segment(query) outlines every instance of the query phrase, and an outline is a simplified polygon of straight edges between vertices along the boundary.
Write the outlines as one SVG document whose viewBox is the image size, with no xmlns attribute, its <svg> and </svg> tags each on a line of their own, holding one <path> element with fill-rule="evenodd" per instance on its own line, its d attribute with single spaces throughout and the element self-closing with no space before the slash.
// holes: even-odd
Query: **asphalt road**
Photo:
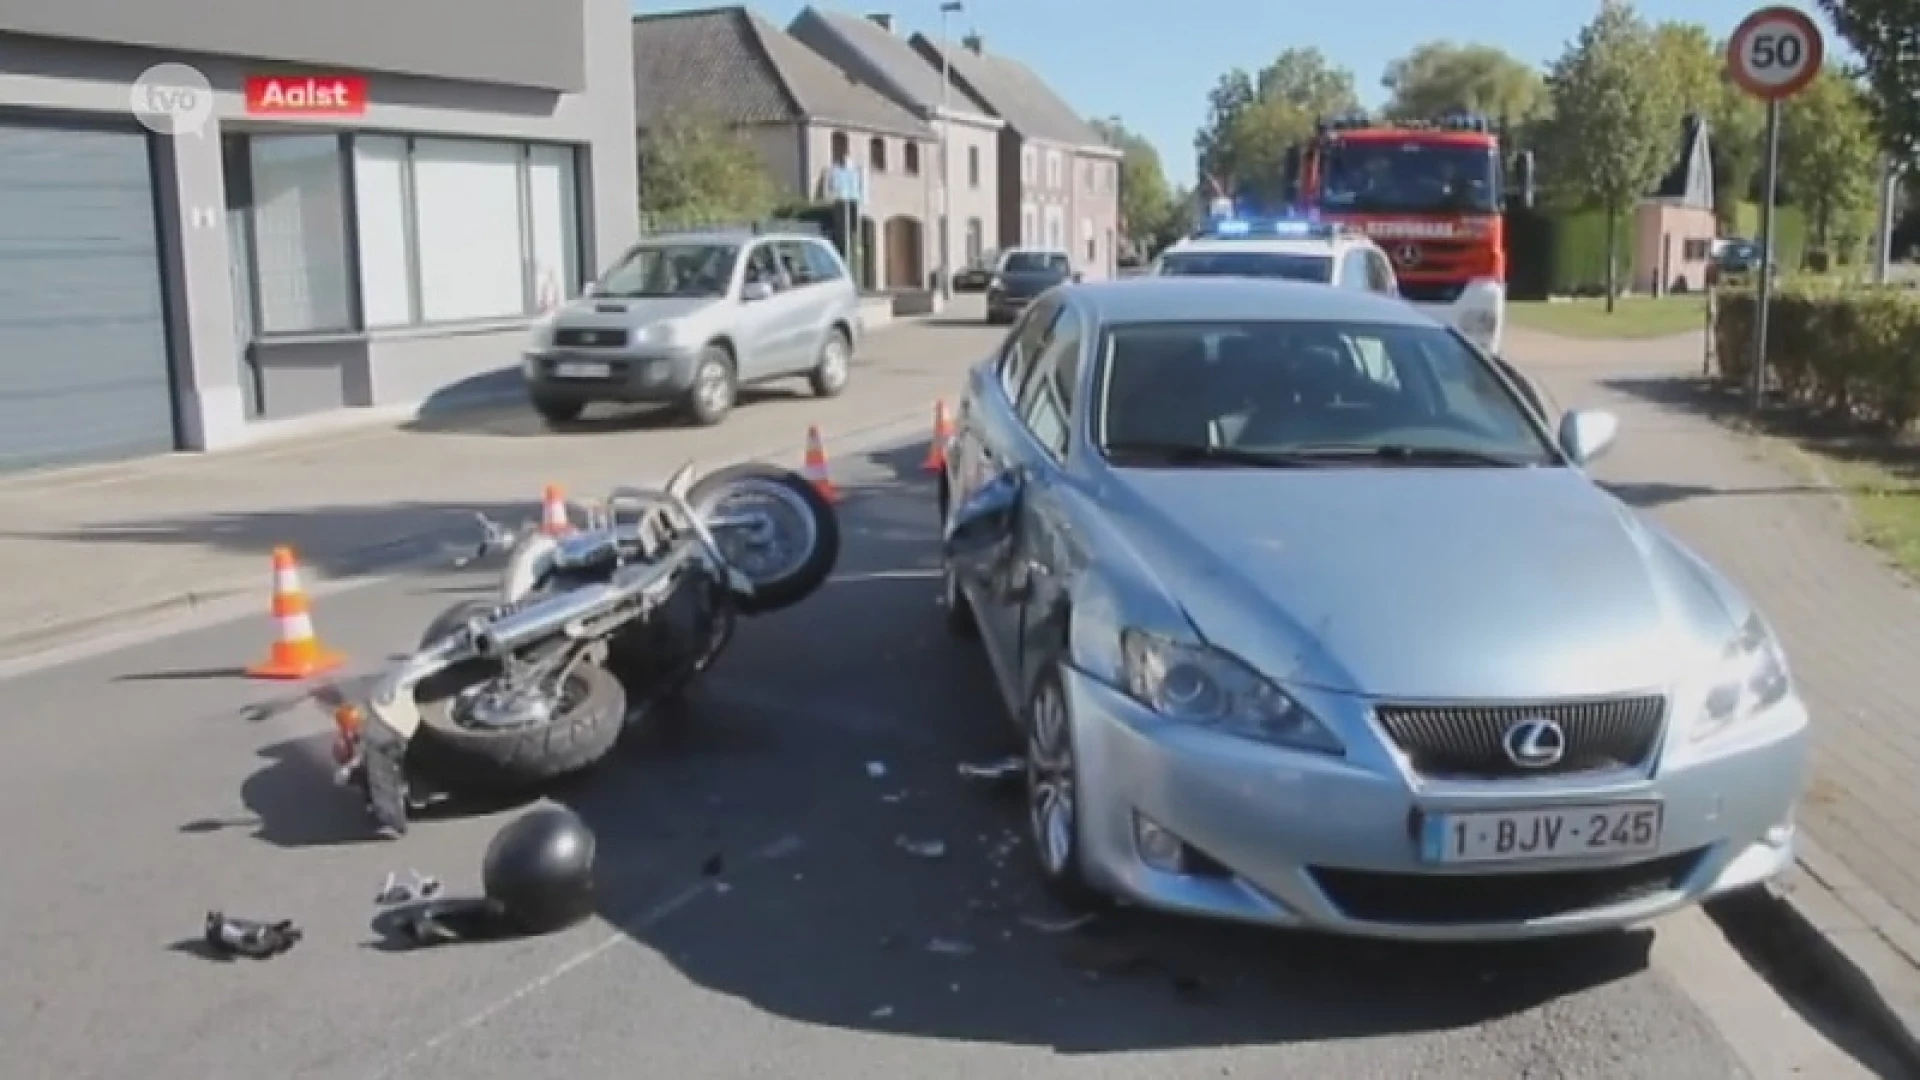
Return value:
<svg viewBox="0 0 1920 1080">
<path fill-rule="evenodd" d="M 486 838 L 511 812 L 423 823 L 401 841 L 372 841 L 356 801 L 330 784 L 325 715 L 295 691 L 233 676 L 266 647 L 264 615 L 189 630 L 0 683 L 11 735 L 0 761 L 0 928 L 0 1069 L 10 1080 L 108 1078 L 671 1076 L 695 1079 L 904 1077 L 1516 1077 L 1697 1078 L 1867 1075 L 1752 973 L 1701 915 L 1673 918 L 1652 932 L 1507 948 L 1396 948 L 1125 915 L 1069 933 L 1047 933 L 1008 794 L 963 781 L 955 764 L 997 752 L 1002 722 L 980 657 L 944 634 L 937 605 L 932 504 L 917 446 L 837 458 L 848 544 L 835 580 L 803 606 L 744 626 L 679 739 L 629 746 L 595 776 L 556 793 L 597 827 L 603 873 L 601 919 L 551 938 L 408 952 L 382 947 L 372 899 L 386 871 L 419 868 L 469 892 Z M 321 636 L 365 667 L 407 646 L 432 613 L 487 582 L 442 571 L 322 597 L 315 612 Z M 211 960 L 194 947 L 206 909 L 298 921 L 307 937 L 291 954 L 265 962 Z M 944 842 L 940 859 L 908 853 L 900 840 Z"/>
</svg>

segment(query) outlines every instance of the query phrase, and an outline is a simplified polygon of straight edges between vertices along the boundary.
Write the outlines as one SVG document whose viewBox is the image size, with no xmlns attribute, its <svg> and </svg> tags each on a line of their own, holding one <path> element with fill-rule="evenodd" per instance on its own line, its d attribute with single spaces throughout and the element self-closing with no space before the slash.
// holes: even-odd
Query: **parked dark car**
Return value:
<svg viewBox="0 0 1920 1080">
<path fill-rule="evenodd" d="M 1000 252 L 989 251 L 980 255 L 955 274 L 954 283 L 954 291 L 964 293 L 985 292 L 990 288 L 998 271 L 998 265 L 1001 259 Z"/>
<path fill-rule="evenodd" d="M 1064 251 L 1036 249 L 1013 249 L 1004 257 L 997 278 L 988 288 L 986 318 L 987 324 L 1007 324 L 1013 322 L 1028 303 L 1048 289 L 1063 282 L 1079 280 L 1079 275 L 1072 271 L 1070 257 Z"/>
</svg>

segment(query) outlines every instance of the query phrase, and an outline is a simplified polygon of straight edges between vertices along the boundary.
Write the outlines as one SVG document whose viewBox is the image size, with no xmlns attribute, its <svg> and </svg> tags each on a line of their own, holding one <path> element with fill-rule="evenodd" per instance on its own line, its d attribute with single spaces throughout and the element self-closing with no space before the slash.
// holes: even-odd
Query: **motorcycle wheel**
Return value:
<svg viewBox="0 0 1920 1080">
<path fill-rule="evenodd" d="M 565 703 L 547 723 L 510 728 L 486 728 L 462 724 L 454 711 L 463 692 L 497 675 L 498 665 L 474 658 L 422 682 L 414 692 L 423 720 L 407 750 L 407 770 L 452 793 L 483 796 L 509 794 L 536 787 L 595 765 L 612 751 L 621 736 L 627 710 L 625 692 L 616 677 L 597 665 L 582 663 L 569 672 Z M 473 600 L 456 605 L 431 622 L 421 638 L 423 646 L 494 606 L 491 600 Z"/>
<path fill-rule="evenodd" d="M 769 517 L 774 535 L 771 539 L 753 538 L 728 530 L 716 530 L 716 539 L 729 560 L 753 583 L 753 594 L 736 600 L 736 609 L 745 614 L 759 614 L 785 609 L 803 601 L 823 585 L 836 567 L 841 545 L 840 525 L 836 510 L 805 477 L 788 469 L 756 461 L 721 468 L 701 479 L 688 493 L 687 502 L 706 520 L 719 515 L 758 509 Z"/>
</svg>

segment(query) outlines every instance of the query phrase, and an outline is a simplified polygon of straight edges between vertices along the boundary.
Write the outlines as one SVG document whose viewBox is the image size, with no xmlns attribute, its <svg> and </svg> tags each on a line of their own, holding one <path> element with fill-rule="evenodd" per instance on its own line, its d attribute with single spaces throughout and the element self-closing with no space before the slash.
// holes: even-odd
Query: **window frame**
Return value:
<svg viewBox="0 0 1920 1080">
<path fill-rule="evenodd" d="M 1028 357 L 1029 332 L 1034 331 L 1044 312 L 1045 323 L 1031 339 L 1031 347 L 1034 354 L 1044 353 L 1053 326 L 1063 305 L 1058 296 L 1044 295 L 1032 303 L 1009 330 L 996 363 L 997 380 L 1010 408 L 1017 412 L 1018 402 L 1026 380 L 1030 377 L 1034 360 Z M 1009 384 L 1009 365 L 1027 364 Z"/>
<path fill-rule="evenodd" d="M 1073 377 L 1077 377 L 1080 357 L 1085 345 L 1083 319 L 1073 305 L 1062 303 L 1046 330 L 1033 365 L 1026 375 L 1014 407 L 1015 418 L 1031 440 L 1057 463 L 1064 465 L 1071 450 L 1075 420 L 1070 401 L 1061 399 L 1055 374 L 1064 356 L 1070 353 L 1074 362 Z M 1059 413 L 1059 445 L 1037 431 L 1032 421 L 1033 410 L 1042 399 L 1049 401 Z"/>
</svg>

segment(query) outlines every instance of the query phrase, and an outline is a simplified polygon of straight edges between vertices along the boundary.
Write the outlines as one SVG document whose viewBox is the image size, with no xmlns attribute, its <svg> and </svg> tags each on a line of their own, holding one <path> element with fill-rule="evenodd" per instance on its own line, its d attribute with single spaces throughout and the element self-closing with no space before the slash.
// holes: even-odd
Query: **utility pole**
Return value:
<svg viewBox="0 0 1920 1080">
<path fill-rule="evenodd" d="M 1893 256 L 1891 245 L 1901 171 L 1893 158 L 1889 157 L 1886 162 L 1881 187 L 1879 209 L 1876 231 L 1874 280 L 1876 284 L 1887 284 L 1890 279 Z"/>
<path fill-rule="evenodd" d="M 939 267 L 940 295 L 944 305 L 953 299 L 951 255 L 953 163 L 951 152 L 951 70 L 949 18 L 965 9 L 960 0 L 945 0 L 940 5 L 941 64 L 942 86 L 939 135 L 939 153 L 941 161 L 941 190 L 939 232 Z"/>
</svg>

